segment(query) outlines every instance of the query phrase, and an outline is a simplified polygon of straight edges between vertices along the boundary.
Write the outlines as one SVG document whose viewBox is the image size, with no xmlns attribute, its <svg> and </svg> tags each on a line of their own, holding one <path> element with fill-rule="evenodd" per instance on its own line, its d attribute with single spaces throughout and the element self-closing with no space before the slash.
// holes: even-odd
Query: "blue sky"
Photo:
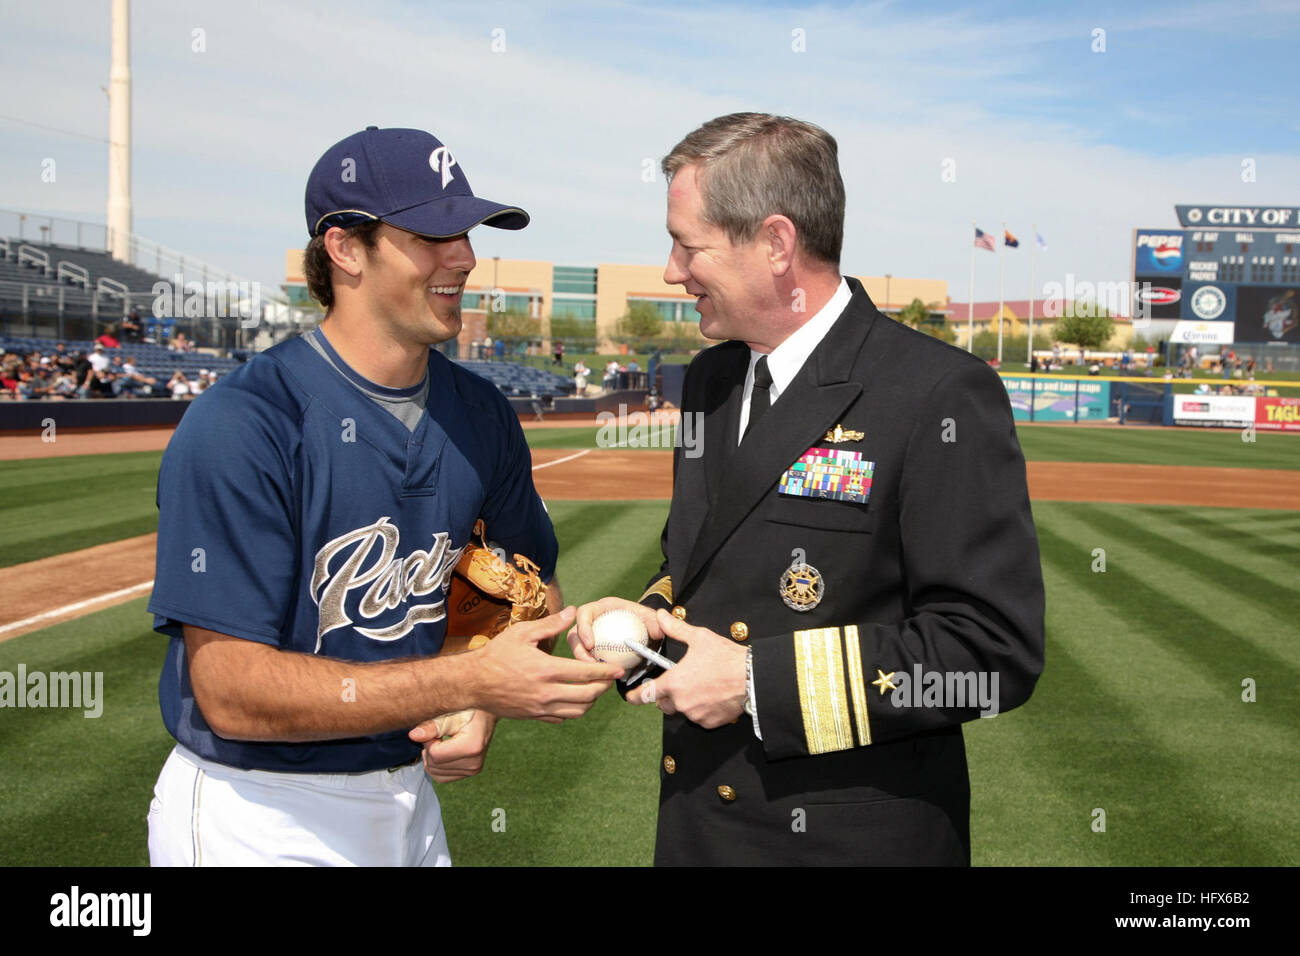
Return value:
<svg viewBox="0 0 1300 956">
<path fill-rule="evenodd" d="M 1295 51 L 1300 40 L 1300 5 L 1294 2 L 1120 3 L 824 3 L 811 6 L 709 3 L 427 3 L 399 0 L 272 3 L 137 0 L 132 4 L 135 232 L 266 284 L 282 280 L 284 251 L 305 242 L 301 194 L 308 169 L 331 143 L 368 124 L 426 127 L 450 145 L 479 194 L 529 209 L 534 223 L 520 234 L 481 228 L 472 234 L 477 255 L 587 264 L 664 261 L 664 182 L 643 182 L 641 171 L 702 120 L 744 108 L 783 113 L 818 122 L 838 138 L 849 203 L 843 268 L 854 273 L 944 278 L 954 301 L 968 298 L 970 223 L 1032 240 L 1032 222 L 1050 243 L 1038 259 L 1038 283 L 1127 278 L 1132 228 L 1174 226 L 1176 202 L 1300 205 L 1300 112 L 1295 103 Z M 103 222 L 107 179 L 108 3 L 97 0 L 0 1 L 0 54 L 8 78 L 0 97 L 0 208 Z M 1030 241 L 1007 255 L 1007 298 L 1028 295 Z M 997 259 L 979 251 L 975 296 L 997 298 Z M 56 182 L 41 182 L 42 162 L 56 159 Z M 1241 181 L 1244 159 L 1254 160 L 1255 182 Z M 205 51 L 193 51 L 194 30 L 204 30 Z M 946 160 L 957 179 L 943 181 Z"/>
</svg>

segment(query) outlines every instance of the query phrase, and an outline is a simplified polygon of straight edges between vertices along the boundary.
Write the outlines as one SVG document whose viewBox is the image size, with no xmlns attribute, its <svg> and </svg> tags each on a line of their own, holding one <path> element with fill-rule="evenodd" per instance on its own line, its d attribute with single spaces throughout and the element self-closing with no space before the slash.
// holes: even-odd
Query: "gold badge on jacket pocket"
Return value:
<svg viewBox="0 0 1300 956">
<path fill-rule="evenodd" d="M 781 476 L 778 487 L 778 494 L 796 497 L 817 498 L 866 504 L 869 498 L 874 475 L 875 463 L 864 459 L 862 452 L 845 449 L 814 447 L 809 449 Z"/>
<path fill-rule="evenodd" d="M 824 580 L 820 572 L 814 567 L 805 563 L 799 563 L 791 566 L 784 571 L 779 582 L 779 593 L 784 603 L 793 610 L 802 612 L 811 610 L 818 606 L 824 595 Z"/>
</svg>

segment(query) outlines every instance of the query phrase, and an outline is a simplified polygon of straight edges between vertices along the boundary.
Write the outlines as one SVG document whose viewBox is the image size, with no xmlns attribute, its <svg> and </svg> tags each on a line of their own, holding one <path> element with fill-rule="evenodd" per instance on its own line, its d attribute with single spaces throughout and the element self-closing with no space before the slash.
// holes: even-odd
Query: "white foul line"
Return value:
<svg viewBox="0 0 1300 956">
<path fill-rule="evenodd" d="M 562 458 L 552 461 L 531 466 L 533 471 L 537 470 L 566 462 L 581 457 L 590 453 L 593 449 L 586 449 Z"/>
<path fill-rule="evenodd" d="M 18 629 L 69 613 L 77 611 L 101 602 L 130 595 L 153 587 L 155 581 L 151 580 L 139 584 L 77 602 L 18 621 L 0 626 L 0 635 L 12 630 Z"/>
</svg>

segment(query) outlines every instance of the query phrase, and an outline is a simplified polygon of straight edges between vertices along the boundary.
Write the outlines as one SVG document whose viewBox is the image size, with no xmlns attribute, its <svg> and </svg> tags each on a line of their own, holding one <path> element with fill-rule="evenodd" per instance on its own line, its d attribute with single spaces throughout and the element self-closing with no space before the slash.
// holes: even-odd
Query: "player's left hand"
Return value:
<svg viewBox="0 0 1300 956">
<path fill-rule="evenodd" d="M 746 664 L 746 648 L 708 629 L 690 625 L 661 609 L 657 614 L 659 628 L 664 635 L 687 646 L 687 653 L 672 669 L 653 679 L 654 701 L 646 700 L 647 681 L 627 693 L 626 700 L 633 704 L 654 703 L 666 714 L 680 713 L 706 729 L 712 729 L 734 721 L 743 713 L 747 695 Z"/>
<path fill-rule="evenodd" d="M 494 733 L 497 717 L 487 712 L 473 709 L 469 720 L 457 729 L 445 728 L 439 723 L 449 715 L 426 721 L 411 730 L 408 735 L 414 742 L 423 743 L 423 767 L 435 783 L 446 783 L 476 775 L 483 769 L 485 755 Z M 452 731 L 449 736 L 442 736 L 447 729 Z"/>
</svg>

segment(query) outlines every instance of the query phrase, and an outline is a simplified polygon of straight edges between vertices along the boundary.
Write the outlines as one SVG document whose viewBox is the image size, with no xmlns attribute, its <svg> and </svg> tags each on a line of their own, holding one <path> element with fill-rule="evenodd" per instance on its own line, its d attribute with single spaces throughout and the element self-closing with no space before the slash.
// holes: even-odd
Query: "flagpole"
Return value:
<svg viewBox="0 0 1300 956">
<path fill-rule="evenodd" d="M 1031 291 L 1029 303 L 1029 339 L 1027 365 L 1033 366 L 1033 330 L 1035 295 L 1035 287 L 1036 277 L 1035 273 L 1036 257 L 1036 248 L 1038 244 L 1038 236 L 1036 224 L 1034 224 L 1031 251 Z"/>
<path fill-rule="evenodd" d="M 1003 317 L 1004 300 L 1005 255 L 1006 239 L 1006 224 L 1003 220 L 1004 237 L 999 251 L 1000 267 L 1000 286 L 998 320 L 999 324 L 998 337 L 997 364 L 1000 370 L 1002 363 L 1003 335 L 1004 315 Z"/>
<path fill-rule="evenodd" d="M 968 307 L 968 351 L 973 354 L 973 337 L 974 271 L 975 259 L 974 252 L 975 248 L 974 239 L 974 235 L 972 232 L 971 237 L 970 291 Z M 971 224 L 973 230 L 977 228 L 973 220 Z"/>
</svg>

